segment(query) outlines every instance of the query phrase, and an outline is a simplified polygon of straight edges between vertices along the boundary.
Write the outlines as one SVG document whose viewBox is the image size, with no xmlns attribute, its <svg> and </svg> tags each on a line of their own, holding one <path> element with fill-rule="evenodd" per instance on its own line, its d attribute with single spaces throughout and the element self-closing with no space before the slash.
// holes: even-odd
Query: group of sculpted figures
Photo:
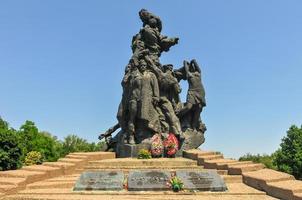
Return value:
<svg viewBox="0 0 302 200">
<path fill-rule="evenodd" d="M 202 133 L 202 137 L 206 128 L 200 119 L 200 114 L 206 105 L 205 96 L 205 91 L 201 81 L 201 70 L 195 59 L 189 61 L 183 61 L 183 66 L 178 69 L 174 69 L 172 64 L 162 65 L 159 60 L 161 53 L 169 51 L 170 47 L 178 43 L 178 38 L 170 38 L 161 34 L 162 26 L 161 18 L 143 9 L 138 13 L 143 23 L 141 30 L 132 38 L 132 50 L 133 54 L 125 69 L 125 73 L 122 82 L 123 92 L 117 115 L 118 123 L 99 136 L 100 140 L 105 137 L 108 147 L 114 149 L 117 144 L 121 143 L 133 145 L 142 143 L 148 141 L 155 134 L 162 134 L 163 138 L 169 133 L 173 133 L 181 143 L 187 139 L 186 134 L 193 134 Z M 180 80 L 186 80 L 188 84 L 187 98 L 185 103 L 182 103 L 179 96 L 181 92 L 181 88 L 179 84 Z M 122 130 L 114 137 L 110 136 L 119 128 Z"/>
</svg>

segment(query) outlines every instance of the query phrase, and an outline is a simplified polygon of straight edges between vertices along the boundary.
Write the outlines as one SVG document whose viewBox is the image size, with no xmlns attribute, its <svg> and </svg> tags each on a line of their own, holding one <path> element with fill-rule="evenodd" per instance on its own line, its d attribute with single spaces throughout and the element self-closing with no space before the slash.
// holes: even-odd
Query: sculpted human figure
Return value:
<svg viewBox="0 0 302 200">
<path fill-rule="evenodd" d="M 134 35 L 132 41 L 132 48 L 133 54 L 132 59 L 137 63 L 139 59 L 139 56 L 143 54 L 147 51 L 150 57 L 158 67 L 159 65 L 159 58 L 162 52 L 164 51 L 168 51 L 170 47 L 178 43 L 178 38 L 168 38 L 167 36 L 161 35 L 162 25 L 160 18 L 151 13 L 144 9 L 142 9 L 139 13 L 140 19 L 141 19 L 143 23 L 143 27 L 138 34 Z"/>
<path fill-rule="evenodd" d="M 160 124 L 159 115 L 156 108 L 160 97 L 159 90 L 158 81 L 154 73 L 147 69 L 147 64 L 145 60 L 141 59 L 140 61 L 139 70 L 142 75 L 140 90 L 140 100 L 139 105 L 138 118 L 143 122 L 146 127 L 147 128 L 151 130 L 155 133 L 159 133 L 161 129 L 160 128 Z"/>
<path fill-rule="evenodd" d="M 160 88 L 160 98 L 159 105 L 161 109 L 165 116 L 170 128 L 169 132 L 171 132 L 180 137 L 182 137 L 182 133 L 179 119 L 178 118 L 175 113 L 175 110 L 178 104 L 180 103 L 179 98 L 179 94 L 181 91 L 180 85 L 179 85 L 177 80 L 173 75 L 173 65 L 166 65 L 162 66 L 163 70 L 163 71 L 155 65 L 151 59 L 147 56 L 146 55 L 146 60 L 150 67 L 154 72 L 157 76 Z"/>
<path fill-rule="evenodd" d="M 127 131 L 128 135 L 128 143 L 131 144 L 135 144 L 134 133 L 135 135 L 135 121 L 137 116 L 138 108 L 138 103 L 139 103 L 141 99 L 141 95 L 142 75 L 135 65 L 133 67 L 134 69 L 132 70 L 130 82 L 130 91 L 128 105 L 129 111 L 128 120 L 128 124 L 127 129 L 124 130 Z"/>
<path fill-rule="evenodd" d="M 162 52 L 168 51 L 173 46 L 178 43 L 178 38 L 171 38 L 161 34 L 163 24 L 160 18 L 145 9 L 139 10 L 139 16 L 143 24 L 140 30 L 132 39 L 131 48 L 133 53 L 125 70 L 124 76 L 121 84 L 123 88 L 122 98 L 118 108 L 117 117 L 118 123 L 111 127 L 104 133 L 99 135 L 99 139 L 105 138 L 107 145 L 107 151 L 115 151 L 118 157 L 123 157 L 134 156 L 140 148 L 144 148 L 148 149 L 152 143 L 152 139 L 155 134 L 164 138 L 171 135 L 180 142 L 179 151 L 179 156 L 183 150 L 196 148 L 204 142 L 205 125 L 200 121 L 200 114 L 204 106 L 206 106 L 205 93 L 201 80 L 201 71 L 195 59 L 190 62 L 184 61 L 184 67 L 173 71 L 173 65 L 162 65 L 159 59 Z M 181 89 L 179 84 L 180 80 L 187 80 L 189 85 L 186 102 L 182 103 L 179 96 Z M 116 135 L 112 134 L 119 129 L 121 129 Z"/>
<path fill-rule="evenodd" d="M 195 59 L 194 59 L 189 63 L 186 61 L 184 61 L 184 66 L 186 77 L 188 81 L 189 87 L 187 95 L 187 99 L 185 105 L 182 109 L 178 110 L 177 113 L 180 118 L 186 114 L 190 114 L 191 116 L 191 127 L 194 129 L 198 129 L 200 125 L 200 114 L 202 110 L 206 105 L 205 96 L 205 91 L 201 81 L 201 71 Z"/>
</svg>

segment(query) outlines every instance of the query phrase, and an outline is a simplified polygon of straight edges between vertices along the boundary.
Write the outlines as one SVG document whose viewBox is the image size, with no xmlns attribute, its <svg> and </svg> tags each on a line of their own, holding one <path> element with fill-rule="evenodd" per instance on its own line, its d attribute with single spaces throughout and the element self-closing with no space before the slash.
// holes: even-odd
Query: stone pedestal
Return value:
<svg viewBox="0 0 302 200">
<path fill-rule="evenodd" d="M 142 149 L 150 149 L 150 144 L 147 144 L 143 143 L 141 144 L 137 144 L 133 145 L 127 144 L 121 144 L 117 146 L 116 156 L 119 158 L 123 158 L 130 157 L 136 158 L 138 156 L 138 152 Z"/>
</svg>

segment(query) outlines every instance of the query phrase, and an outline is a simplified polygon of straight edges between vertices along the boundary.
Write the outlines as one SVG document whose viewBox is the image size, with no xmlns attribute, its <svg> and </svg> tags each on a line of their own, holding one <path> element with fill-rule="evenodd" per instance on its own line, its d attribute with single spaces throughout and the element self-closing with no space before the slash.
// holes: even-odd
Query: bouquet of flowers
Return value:
<svg viewBox="0 0 302 200">
<path fill-rule="evenodd" d="M 162 155 L 163 153 L 164 148 L 162 138 L 161 140 L 161 135 L 159 134 L 155 134 L 151 139 L 152 143 L 151 141 L 151 153 L 153 157 L 158 157 Z"/>
<path fill-rule="evenodd" d="M 179 148 L 179 144 L 178 140 L 173 133 L 169 133 L 168 137 L 166 138 L 164 142 L 164 146 L 166 151 L 167 156 L 169 157 L 173 157 L 177 152 Z"/>
<path fill-rule="evenodd" d="M 174 192 L 179 192 L 177 191 L 183 190 L 184 185 L 181 179 L 174 175 L 174 176 L 171 177 L 171 178 L 167 184 Z"/>
</svg>

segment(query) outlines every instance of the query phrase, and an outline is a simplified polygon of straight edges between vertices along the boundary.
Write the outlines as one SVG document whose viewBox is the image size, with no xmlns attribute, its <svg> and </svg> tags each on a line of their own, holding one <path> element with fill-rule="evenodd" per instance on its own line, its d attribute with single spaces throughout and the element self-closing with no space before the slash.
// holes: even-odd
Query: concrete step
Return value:
<svg viewBox="0 0 302 200">
<path fill-rule="evenodd" d="M 221 176 L 224 180 L 226 184 L 231 183 L 242 183 L 242 176 L 240 175 L 221 175 Z"/>
<path fill-rule="evenodd" d="M 295 180 L 295 178 L 293 176 L 286 173 L 281 172 L 270 169 L 261 169 L 261 170 L 249 172 L 245 172 L 242 174 L 243 178 L 243 182 L 248 185 L 257 189 L 266 191 L 267 189 L 267 183 L 273 182 L 277 182 L 291 180 Z"/>
<path fill-rule="evenodd" d="M 302 192 L 300 193 L 294 193 L 293 196 L 293 200 L 301 200 L 302 198 Z"/>
<path fill-rule="evenodd" d="M 265 168 L 265 166 L 263 164 L 259 163 L 254 163 L 252 164 L 237 165 L 231 166 L 229 167 L 228 172 L 231 175 L 240 175 L 244 172 L 255 171 Z"/>
<path fill-rule="evenodd" d="M 71 153 L 68 155 L 83 156 L 87 156 L 87 159 L 90 160 L 99 160 L 110 159 L 114 159 L 116 157 L 114 152 L 73 152 L 75 153 Z"/>
<path fill-rule="evenodd" d="M 214 151 L 205 151 L 198 149 L 193 149 L 191 150 L 187 150 L 183 152 L 183 157 L 195 160 L 197 160 L 198 156 L 214 155 L 218 154 L 220 154 Z"/>
<path fill-rule="evenodd" d="M 213 171 L 220 175 L 228 175 L 228 171 L 227 170 L 223 170 L 209 169 L 203 169 L 206 171 Z"/>
<path fill-rule="evenodd" d="M 85 155 L 75 155 L 69 154 L 64 157 L 66 158 L 79 159 L 88 159 L 88 156 L 87 155 L 83 156 Z"/>
<path fill-rule="evenodd" d="M 228 170 L 216 170 L 219 175 L 228 175 Z"/>
<path fill-rule="evenodd" d="M 274 197 L 286 200 L 291 200 L 298 197 L 297 196 L 296 194 L 294 198 L 294 194 L 301 193 L 302 193 L 302 181 L 294 180 L 288 180 L 286 181 L 273 182 L 267 183 L 267 187 L 266 191 L 267 193 L 268 194 Z"/>
<path fill-rule="evenodd" d="M 84 159 L 80 159 L 70 158 L 61 158 L 57 161 L 60 162 L 72 163 L 77 164 L 83 163 L 87 160 Z"/>
<path fill-rule="evenodd" d="M 2 193 L 6 193 L 12 190 L 17 188 L 19 186 L 15 185 L 7 184 L 9 185 L 0 185 L 0 192 Z"/>
<path fill-rule="evenodd" d="M 72 188 L 74 186 L 75 182 L 76 181 L 66 181 L 52 182 L 45 181 L 41 182 L 37 182 L 32 184 L 27 185 L 26 188 L 29 189 L 44 189 L 61 188 Z"/>
<path fill-rule="evenodd" d="M 58 167 L 53 167 L 45 165 L 30 165 L 32 166 L 27 166 L 20 168 L 23 170 L 35 172 L 36 171 L 41 172 L 45 172 L 48 177 L 52 177 L 62 175 L 63 173 L 63 172 L 62 168 Z"/>
<path fill-rule="evenodd" d="M 60 168 L 61 169 L 63 174 L 70 174 L 74 172 L 74 171 L 77 167 L 78 166 L 74 163 L 60 162 L 45 162 L 41 165 L 48 166 L 58 168 Z"/>
<path fill-rule="evenodd" d="M 198 156 L 197 161 L 199 166 L 200 165 L 204 165 L 205 161 L 210 160 L 219 159 L 223 159 L 223 155 L 219 154 L 214 154 L 216 155 L 212 155 Z"/>
<path fill-rule="evenodd" d="M 190 159 L 180 158 L 171 159 L 167 158 L 142 159 L 130 158 L 118 158 L 116 159 L 111 159 L 99 161 L 90 161 L 88 165 L 88 168 L 98 168 L 96 167 L 103 168 L 146 168 L 150 167 L 159 168 L 163 168 L 184 167 L 195 167 L 197 166 L 197 162 Z"/>
<path fill-rule="evenodd" d="M 228 170 L 229 168 L 229 167 L 237 165 L 251 164 L 254 162 L 250 161 L 235 161 L 237 162 L 223 163 L 217 163 L 217 169 L 221 169 Z"/>
<path fill-rule="evenodd" d="M 134 195 L 109 195 L 111 194 L 103 195 L 86 195 L 74 194 L 42 195 L 37 196 L 29 194 L 23 195 L 25 194 L 19 194 L 10 196 L 6 199 L 13 200 L 36 200 L 40 199 L 55 200 L 98 200 L 136 200 L 217 200 L 215 199 L 224 200 L 274 200 L 276 199 L 265 195 L 235 195 L 209 194 L 193 195 L 195 196 L 184 194 L 180 192 L 176 194 L 152 194 L 146 193 L 148 194 Z"/>
<path fill-rule="evenodd" d="M 205 160 L 203 165 L 205 169 L 206 168 L 213 169 L 218 169 L 218 164 L 225 164 L 237 162 L 236 160 L 228 159 L 214 159 L 210 160 Z"/>
<path fill-rule="evenodd" d="M 24 178 L 7 177 L 0 177 L 0 185 L 24 185 L 26 179 Z"/>
<path fill-rule="evenodd" d="M 242 183 L 229 183 L 228 185 L 227 183 L 228 191 L 224 192 L 196 192 L 184 191 L 180 193 L 177 194 L 177 196 L 180 194 L 194 194 L 194 198 L 199 195 L 210 194 L 214 197 L 219 194 L 228 196 L 229 195 L 265 195 L 265 192 L 257 190 Z M 142 195 L 147 194 L 159 195 L 164 194 L 168 195 L 171 194 L 176 194 L 171 191 L 137 191 L 139 192 L 132 191 L 128 191 L 125 190 L 121 191 L 96 191 L 98 192 L 84 191 L 80 192 L 80 195 L 81 193 L 83 198 L 85 195 L 82 194 L 96 195 L 102 194 L 103 195 L 110 194 L 114 196 L 115 195 L 123 197 L 119 195 L 131 195 L 135 196 L 138 194 Z M 28 189 L 21 191 L 17 192 L 20 194 L 29 194 L 42 195 L 46 195 L 53 194 L 51 195 L 62 194 L 73 194 L 78 193 L 73 191 L 72 192 L 72 187 L 68 188 L 62 188 L 32 189 Z"/>
</svg>

